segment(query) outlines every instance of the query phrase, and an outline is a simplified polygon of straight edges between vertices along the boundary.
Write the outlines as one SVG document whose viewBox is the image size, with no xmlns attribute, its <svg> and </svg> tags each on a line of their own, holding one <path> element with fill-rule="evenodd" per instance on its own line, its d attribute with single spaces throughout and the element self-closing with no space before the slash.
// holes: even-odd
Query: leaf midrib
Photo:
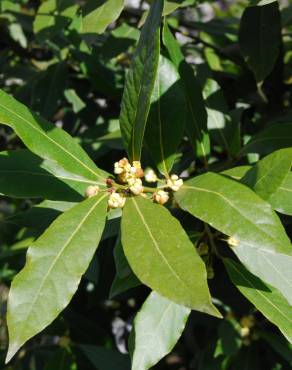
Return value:
<svg viewBox="0 0 292 370">
<path fill-rule="evenodd" d="M 32 312 L 34 306 L 39 297 L 39 295 L 48 277 L 61 256 L 65 251 L 68 246 L 86 221 L 90 215 L 100 203 L 107 195 L 106 193 L 105 195 L 101 196 L 97 201 L 90 209 L 86 214 L 74 231 L 64 244 L 52 262 L 47 272 L 43 277 L 39 287 L 35 294 L 27 314 L 23 320 L 21 321 L 25 324 Z M 21 336 L 21 334 L 23 331 L 23 326 L 20 325 L 17 331 L 17 336 L 14 340 L 14 342 L 18 342 L 18 340 Z"/>
<path fill-rule="evenodd" d="M 16 173 L 23 174 L 27 174 L 33 176 L 40 176 L 56 178 L 58 179 L 65 180 L 73 181 L 82 183 L 91 184 L 104 185 L 104 183 L 99 182 L 92 180 L 83 179 L 66 177 L 67 176 L 56 175 L 48 173 L 35 172 L 23 170 L 4 170 L 0 169 L 0 173 L 4 173 L 3 174 L 7 173 L 18 174 Z"/>
<path fill-rule="evenodd" d="M 153 244 L 159 255 L 166 265 L 171 272 L 171 274 L 175 276 L 176 280 L 178 280 L 186 289 L 190 289 L 189 288 L 186 284 L 180 277 L 172 267 L 169 263 L 166 257 L 162 252 L 160 249 L 158 244 L 147 223 L 142 213 L 139 208 L 137 203 L 133 196 L 132 200 L 134 205 L 141 220 L 153 243 Z"/>
<path fill-rule="evenodd" d="M 242 278 L 244 280 L 249 283 L 251 287 L 260 294 L 264 299 L 265 300 L 273 307 L 274 307 L 276 311 L 277 311 L 286 319 L 292 324 L 292 322 L 291 318 L 288 317 L 276 306 L 259 290 L 256 287 L 250 280 L 246 278 L 246 276 L 241 273 L 240 270 L 237 269 L 237 267 L 230 263 L 227 264 L 236 271 Z"/>
<path fill-rule="evenodd" d="M 36 131 L 54 144 L 76 161 L 83 167 L 99 178 L 103 180 L 103 177 L 86 165 L 77 157 L 75 156 L 61 145 L 50 137 L 44 132 L 40 129 L 33 125 L 32 123 L 22 116 L 19 115 L 15 112 L 11 110 L 4 105 L 0 103 L 0 107 L 7 111 L 11 114 L 17 117 L 27 123 L 32 129 Z"/>
<path fill-rule="evenodd" d="M 278 243 L 273 236 L 259 228 L 256 224 L 252 222 L 242 213 L 240 211 L 230 200 L 223 195 L 217 192 L 193 186 L 190 186 L 184 185 L 183 188 L 191 189 L 209 193 L 214 194 L 222 198 L 235 210 L 250 224 L 260 231 L 260 232 L 265 234 L 269 236 L 272 240 L 274 243 L 275 241 L 277 246 L 278 244 Z"/>
</svg>

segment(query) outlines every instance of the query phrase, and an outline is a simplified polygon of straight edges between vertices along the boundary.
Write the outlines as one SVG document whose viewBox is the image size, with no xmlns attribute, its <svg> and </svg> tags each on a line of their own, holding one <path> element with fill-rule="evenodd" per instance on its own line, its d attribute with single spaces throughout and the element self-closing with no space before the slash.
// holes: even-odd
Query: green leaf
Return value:
<svg viewBox="0 0 292 370">
<path fill-rule="evenodd" d="M 135 348 L 132 357 L 132 370 L 147 370 L 156 364 L 166 355 L 171 351 L 179 339 L 184 329 L 191 310 L 187 308 L 174 303 L 154 292 L 152 292 L 146 300 L 135 318 L 133 331 Z"/>
<path fill-rule="evenodd" d="M 176 150 L 182 138 L 185 124 L 185 98 L 183 89 L 179 79 L 179 75 L 173 64 L 167 59 L 161 56 L 160 58 L 158 72 L 153 92 L 151 109 L 148 117 L 146 133 L 146 140 L 151 154 L 160 172 L 167 178 L 174 163 L 176 155 Z"/>
<path fill-rule="evenodd" d="M 143 27 L 135 54 L 132 61 L 130 69 L 127 74 L 121 108 L 120 119 L 120 124 L 122 136 L 124 141 L 125 147 L 131 160 L 140 160 L 141 153 L 145 129 L 150 106 L 152 93 L 156 77 L 158 67 L 160 48 L 160 25 L 164 0 L 158 0 L 153 2 L 145 24 Z"/>
<path fill-rule="evenodd" d="M 117 274 L 116 274 L 111 286 L 109 296 L 110 300 L 111 299 L 127 291 L 140 285 L 141 285 L 140 281 L 139 281 L 132 271 L 128 276 L 124 277 L 121 277 Z"/>
<path fill-rule="evenodd" d="M 73 108 L 73 112 L 76 113 L 80 112 L 86 105 L 81 99 L 78 95 L 74 89 L 68 89 L 64 91 L 64 93 L 65 97 L 69 103 L 71 103 Z"/>
<path fill-rule="evenodd" d="M 226 356 L 231 356 L 236 354 L 239 350 L 241 346 L 241 340 L 239 330 L 240 326 L 238 322 L 235 320 L 230 319 L 226 319 L 221 321 L 218 329 L 219 342 L 216 346 L 220 345 L 220 354 L 224 354 Z M 216 358 L 218 356 L 218 352 L 216 351 L 217 356 L 215 355 Z"/>
<path fill-rule="evenodd" d="M 124 0 L 108 0 L 95 2 L 97 1 L 88 1 L 82 11 L 83 15 L 82 24 L 82 34 L 100 34 L 104 32 L 109 25 L 117 19 L 120 15 L 124 7 Z"/>
<path fill-rule="evenodd" d="M 229 275 L 229 276 L 233 283 L 240 291 L 262 314 L 266 316 L 268 320 L 275 324 L 280 330 L 290 343 L 292 343 L 292 312 L 291 307 L 277 290 L 264 284 L 260 279 L 250 273 L 241 265 L 229 259 L 224 259 L 224 263 Z"/>
<path fill-rule="evenodd" d="M 12 197 L 29 198 L 43 198 L 51 200 L 77 201 L 81 200 L 85 193 L 86 188 L 90 185 L 95 185 L 104 186 L 104 183 L 87 180 L 86 178 L 67 172 L 55 162 L 48 160 L 43 160 L 27 150 L 14 150 L 16 151 L 0 152 L 0 194 Z"/>
<path fill-rule="evenodd" d="M 170 14 L 179 8 L 183 7 L 187 7 L 192 5 L 197 1 L 195 0 L 180 0 L 172 1 L 174 0 L 165 1 L 165 3 L 163 12 L 163 16 Z"/>
<path fill-rule="evenodd" d="M 170 215 L 168 210 L 163 206 L 153 203 L 148 199 L 140 197 L 132 197 L 127 200 L 123 213 L 122 220 L 122 243 L 125 254 L 130 265 L 139 280 L 163 296 L 177 303 L 196 310 L 220 317 L 220 315 L 216 308 L 212 305 L 207 283 L 205 266 L 185 232 L 178 221 Z"/>
<path fill-rule="evenodd" d="M 116 244 L 114 250 L 114 257 L 116 269 L 117 273 L 120 278 L 124 278 L 128 276 L 132 273 L 131 267 L 130 267 L 125 255 L 123 249 L 120 236 L 118 236 Z"/>
<path fill-rule="evenodd" d="M 202 89 L 192 67 L 186 63 L 177 41 L 170 31 L 166 22 L 165 21 L 163 29 L 163 40 L 169 54 L 170 58 L 178 70 L 184 87 L 187 105 L 186 129 L 191 143 L 198 157 L 202 158 L 205 163 L 207 163 L 207 158 L 210 152 L 210 145 L 207 127 L 207 114 L 202 94 Z"/>
<path fill-rule="evenodd" d="M 291 168 L 292 158 L 292 149 L 282 149 L 277 151 L 276 151 L 262 159 L 254 166 L 249 170 L 241 180 L 242 183 L 250 187 L 262 198 L 268 201 L 271 196 L 276 192 L 283 182 L 289 172 Z"/>
<path fill-rule="evenodd" d="M 210 78 L 206 78 L 205 81 L 202 81 L 203 89 L 203 94 L 207 111 L 208 121 L 207 125 L 211 139 L 213 139 L 215 143 L 219 144 L 226 151 L 229 156 L 235 152 L 236 155 L 239 149 L 235 148 L 237 141 L 240 141 L 239 134 L 238 123 L 229 116 L 228 106 L 223 93 L 218 83 L 214 79 Z"/>
<path fill-rule="evenodd" d="M 289 239 L 278 217 L 273 211 L 268 203 L 263 200 L 249 188 L 235 181 L 224 176 L 209 172 L 209 173 L 196 177 L 185 182 L 183 187 L 179 191 L 175 193 L 175 199 L 179 203 L 180 207 L 223 233 L 233 237 L 240 242 L 245 242 L 257 248 L 265 247 L 265 249 L 286 254 L 290 254 L 292 250 Z"/>
<path fill-rule="evenodd" d="M 186 182 L 182 190 L 178 191 L 175 196 L 180 206 L 213 227 L 233 238 L 234 242 L 233 251 L 249 270 L 266 282 L 275 287 L 291 302 L 292 292 L 292 247 L 283 227 L 280 221 L 269 205 L 248 188 L 230 179 L 212 173 L 208 173 Z"/>
<path fill-rule="evenodd" d="M 279 54 L 281 43 L 281 18 L 279 8 L 278 1 L 274 1 L 269 4 L 261 6 L 250 6 L 245 9 L 241 19 L 239 33 L 239 41 L 241 50 L 248 65 L 254 73 L 258 83 L 262 82 L 271 72 Z"/>
<path fill-rule="evenodd" d="M 8 27 L 9 33 L 12 39 L 19 43 L 19 45 L 23 48 L 27 48 L 27 39 L 20 24 L 18 23 L 12 23 L 8 25 Z"/>
<path fill-rule="evenodd" d="M 290 171 L 276 192 L 270 197 L 269 201 L 273 208 L 279 212 L 288 215 L 292 216 L 292 174 Z"/>
<path fill-rule="evenodd" d="M 261 131 L 256 135 L 252 137 L 250 141 L 243 147 L 239 154 L 240 155 L 245 155 L 249 153 L 268 154 L 276 150 L 283 148 L 292 147 L 292 123 L 282 123 L 280 124 L 274 124 L 269 126 L 265 129 Z"/>
<path fill-rule="evenodd" d="M 67 171 L 81 176 L 91 180 L 104 182 L 108 174 L 104 171 L 98 169 L 94 163 L 72 137 L 65 131 L 53 125 L 37 115 L 12 97 L 0 89 L 0 123 L 10 126 L 29 149 L 34 153 L 44 159 L 48 159 L 56 162 Z"/>
<path fill-rule="evenodd" d="M 76 13 L 78 8 L 74 0 L 47 0 L 41 3 L 39 8 L 33 24 L 33 30 L 35 34 L 43 40 L 52 38 L 62 32 L 70 22 Z"/>
<path fill-rule="evenodd" d="M 240 243 L 240 244 L 232 248 L 236 255 L 249 271 L 257 276 L 265 282 L 278 289 L 292 306 L 292 256 L 286 254 L 278 253 L 265 247 L 265 245 L 257 246 L 253 246 L 252 244 L 244 243 Z"/>
<path fill-rule="evenodd" d="M 90 198 L 70 209 L 55 220 L 42 236 L 30 247 L 27 253 L 27 262 L 23 270 L 13 280 L 9 294 L 7 320 L 9 335 L 9 348 L 6 360 L 8 362 L 25 342 L 49 325 L 68 304 L 77 289 L 82 276 L 85 272 L 95 252 L 103 231 L 106 217 L 107 201 L 107 194 Z"/>
<path fill-rule="evenodd" d="M 220 173 L 222 174 L 222 175 L 230 177 L 236 180 L 241 180 L 245 175 L 252 167 L 247 165 L 243 166 L 239 166 L 231 168 Z"/>
<path fill-rule="evenodd" d="M 292 215 L 292 199 L 291 195 L 292 191 L 292 174 L 290 171 L 286 176 L 281 184 L 273 194 L 269 198 L 269 202 L 275 211 L 288 215 Z M 236 180 L 241 180 L 252 167 L 250 166 L 238 166 L 222 172 L 222 174 L 230 177 Z"/>
</svg>

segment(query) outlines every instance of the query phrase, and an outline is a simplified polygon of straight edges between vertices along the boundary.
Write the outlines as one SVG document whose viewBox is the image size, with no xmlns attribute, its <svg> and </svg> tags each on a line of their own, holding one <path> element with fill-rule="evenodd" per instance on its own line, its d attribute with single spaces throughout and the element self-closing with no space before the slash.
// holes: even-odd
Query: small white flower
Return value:
<svg viewBox="0 0 292 370">
<path fill-rule="evenodd" d="M 140 161 L 133 161 L 133 163 L 131 169 L 131 173 L 133 173 L 136 177 L 141 178 L 144 176 L 144 172 L 141 166 L 141 165 Z"/>
<path fill-rule="evenodd" d="M 130 174 L 130 176 L 129 174 L 126 178 L 126 182 L 127 182 L 129 186 L 134 186 L 136 183 L 137 182 L 137 185 L 139 183 L 143 184 L 141 183 L 143 182 L 139 179 L 138 179 L 134 176 Z M 137 181 L 138 180 L 139 180 L 138 183 Z"/>
<path fill-rule="evenodd" d="M 143 193 L 144 189 L 144 187 L 143 187 L 141 179 L 135 179 L 135 182 L 130 186 L 130 190 L 134 195 L 138 195 L 142 193 Z"/>
<path fill-rule="evenodd" d="M 99 190 L 99 186 L 95 186 L 92 185 L 88 186 L 85 192 L 85 196 L 88 198 L 89 198 L 98 194 Z"/>
<path fill-rule="evenodd" d="M 146 182 L 153 183 L 157 182 L 157 176 L 153 169 L 147 169 L 145 172 L 145 178 Z"/>
<path fill-rule="evenodd" d="M 114 167 L 114 173 L 118 175 L 123 173 L 124 172 L 123 168 L 120 167 L 118 162 L 115 162 Z"/>
<path fill-rule="evenodd" d="M 177 175 L 173 174 L 167 181 L 167 186 L 174 191 L 178 191 L 181 187 L 183 184 L 183 180 L 178 177 Z"/>
<path fill-rule="evenodd" d="M 133 166 L 130 168 L 130 172 L 133 176 L 134 175 L 137 173 L 137 168 Z"/>
<path fill-rule="evenodd" d="M 120 160 L 119 161 L 114 163 L 114 173 L 119 175 L 125 172 L 129 172 L 131 167 L 129 162 L 127 158 L 124 158 Z"/>
<path fill-rule="evenodd" d="M 154 193 L 153 198 L 155 202 L 162 205 L 166 203 L 169 199 L 169 193 L 162 190 L 157 191 L 159 192 Z"/>
<path fill-rule="evenodd" d="M 122 195 L 119 193 L 114 192 L 114 193 L 111 194 L 108 200 L 108 206 L 111 208 L 123 208 L 125 204 L 126 198 Z"/>
</svg>

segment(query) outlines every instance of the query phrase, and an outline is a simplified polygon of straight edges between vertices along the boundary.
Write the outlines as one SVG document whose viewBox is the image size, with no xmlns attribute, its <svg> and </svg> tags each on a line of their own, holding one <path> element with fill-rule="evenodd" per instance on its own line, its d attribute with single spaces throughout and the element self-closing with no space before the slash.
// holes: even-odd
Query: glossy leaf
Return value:
<svg viewBox="0 0 292 370">
<path fill-rule="evenodd" d="M 239 41 L 241 50 L 245 58 L 247 63 L 255 75 L 257 82 L 262 82 L 271 72 L 279 54 L 281 42 L 281 20 L 278 1 L 274 1 L 270 3 L 262 6 L 250 6 L 245 9 L 241 19 L 239 33 Z"/>
<path fill-rule="evenodd" d="M 29 149 L 34 153 L 44 159 L 48 159 L 56 162 L 67 171 L 84 177 L 91 180 L 104 182 L 107 175 L 105 172 L 97 168 L 94 163 L 72 137 L 66 132 L 48 122 L 34 113 L 22 104 L 0 89 L 0 123 L 10 126 Z"/>
<path fill-rule="evenodd" d="M 91 1 L 93 0 L 87 2 L 83 9 L 82 30 L 82 34 L 100 34 L 104 32 L 107 27 L 119 17 L 123 9 L 124 5 L 124 0 L 106 0 L 101 2 Z"/>
<path fill-rule="evenodd" d="M 167 58 L 160 57 L 158 72 L 153 92 L 151 109 L 148 118 L 146 133 L 146 140 L 151 154 L 159 170 L 164 176 L 168 177 L 170 171 L 173 165 L 176 155 L 176 150 L 182 138 L 185 124 L 185 109 L 186 109 L 184 92 L 181 84 L 179 80 L 179 75 L 173 64 Z"/>
<path fill-rule="evenodd" d="M 241 149 L 240 155 L 245 155 L 249 153 L 268 154 L 276 150 L 283 148 L 292 147 L 292 123 L 284 123 L 282 124 L 274 124 L 268 127 L 260 132 L 256 135 L 252 137 L 250 141 Z"/>
<path fill-rule="evenodd" d="M 175 218 L 171 216 L 166 208 L 161 206 L 141 197 L 133 197 L 127 200 L 126 205 L 123 211 L 122 222 L 122 243 L 125 254 L 130 265 L 140 281 L 163 296 L 177 303 L 193 309 L 219 317 L 220 315 L 216 308 L 212 304 L 206 278 L 206 270 L 203 262 L 197 253 L 180 224 Z"/>
<path fill-rule="evenodd" d="M 235 148 L 234 147 L 238 138 L 238 124 L 235 124 L 229 114 L 228 106 L 222 91 L 219 85 L 215 80 L 211 78 L 207 78 L 204 82 L 203 87 L 203 94 L 207 111 L 207 116 L 208 118 L 207 125 L 210 136 L 214 141 L 216 143 L 220 145 L 228 155 L 233 154 Z"/>
<path fill-rule="evenodd" d="M 229 259 L 225 259 L 224 264 L 227 269 L 229 276 L 233 283 L 240 291 L 262 314 L 266 316 L 268 320 L 277 325 L 285 337 L 292 343 L 292 312 L 291 307 L 281 294 L 279 294 L 277 290 L 264 284 L 260 279 L 250 273 L 241 265 Z"/>
<path fill-rule="evenodd" d="M 145 24 L 142 30 L 136 51 L 133 58 L 130 69 L 127 74 L 121 108 L 120 119 L 121 132 L 128 155 L 131 160 L 140 160 L 144 134 L 149 111 L 152 93 L 156 77 L 158 67 L 160 48 L 160 24 L 164 1 L 162 0 L 156 0 L 152 5 Z"/>
<path fill-rule="evenodd" d="M 279 212 L 288 215 L 292 216 L 292 174 L 290 171 L 280 186 L 274 194 L 270 197 L 269 201 L 273 208 Z"/>
<path fill-rule="evenodd" d="M 191 143 L 195 150 L 197 156 L 202 158 L 205 163 L 207 163 L 207 158 L 210 152 L 210 145 L 207 127 L 207 114 L 202 94 L 202 89 L 192 67 L 186 63 L 177 41 L 169 29 L 167 23 L 165 23 L 163 29 L 163 40 L 172 61 L 178 70 L 184 87 L 187 105 L 186 129 Z"/>
<path fill-rule="evenodd" d="M 255 246 L 245 243 L 240 243 L 240 244 L 232 248 L 236 255 L 248 270 L 260 278 L 260 279 L 278 289 L 292 306 L 292 255 L 289 255 L 275 252 L 265 248 L 265 245 L 259 246 Z"/>
<path fill-rule="evenodd" d="M 29 248 L 27 255 L 27 262 L 24 268 L 14 279 L 9 293 L 7 321 L 9 333 L 9 348 L 6 361 L 9 361 L 23 344 L 50 324 L 68 304 L 78 287 L 81 277 L 85 272 L 94 254 L 102 234 L 105 224 L 107 204 L 106 195 L 101 195 L 90 198 L 72 208 L 57 218 L 41 237 Z"/>
<path fill-rule="evenodd" d="M 166 355 L 170 352 L 179 339 L 182 333 L 191 310 L 187 308 L 174 303 L 152 291 L 137 314 L 134 322 L 133 333 L 135 345 L 134 351 L 132 357 L 132 370 L 147 370 L 156 364 Z"/>
<path fill-rule="evenodd" d="M 290 242 L 278 217 L 272 210 L 270 205 L 262 199 L 246 186 L 224 176 L 209 172 L 205 174 L 186 181 L 182 189 L 175 193 L 175 199 L 179 203 L 180 207 L 223 233 L 233 237 L 240 242 L 245 242 L 259 248 L 263 246 L 268 250 L 286 254 L 292 253 Z"/>
<path fill-rule="evenodd" d="M 262 159 L 254 166 L 249 170 L 241 180 L 242 183 L 250 187 L 262 198 L 268 201 L 271 196 L 276 192 L 283 182 L 291 168 L 292 160 L 292 149 L 283 149 L 274 152 Z"/>
<path fill-rule="evenodd" d="M 104 183 L 92 181 L 77 175 L 67 172 L 55 162 L 45 159 L 44 161 L 27 150 L 14 150 L 16 151 L 0 152 L 0 194 L 6 195 L 11 197 L 32 198 L 43 198 L 51 200 L 76 201 L 81 200 L 85 193 L 86 188 L 90 185 L 104 186 Z"/>
<path fill-rule="evenodd" d="M 236 180 L 241 180 L 252 167 L 247 165 L 243 166 L 239 166 L 231 168 L 220 173 L 222 174 L 222 175 L 230 177 Z"/>
</svg>

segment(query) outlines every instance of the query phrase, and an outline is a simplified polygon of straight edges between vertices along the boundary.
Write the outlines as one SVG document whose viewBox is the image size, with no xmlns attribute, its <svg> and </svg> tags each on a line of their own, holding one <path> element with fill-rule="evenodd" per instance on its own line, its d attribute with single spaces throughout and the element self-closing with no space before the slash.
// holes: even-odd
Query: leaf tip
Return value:
<svg viewBox="0 0 292 370">
<path fill-rule="evenodd" d="M 14 342 L 13 342 L 9 344 L 9 346 L 5 361 L 5 365 L 6 363 L 7 365 L 14 356 L 17 352 L 19 350 L 20 346 L 18 343 Z"/>
<path fill-rule="evenodd" d="M 219 310 L 212 304 L 207 307 L 205 312 L 208 314 L 217 318 L 222 319 L 223 317 Z"/>
</svg>

